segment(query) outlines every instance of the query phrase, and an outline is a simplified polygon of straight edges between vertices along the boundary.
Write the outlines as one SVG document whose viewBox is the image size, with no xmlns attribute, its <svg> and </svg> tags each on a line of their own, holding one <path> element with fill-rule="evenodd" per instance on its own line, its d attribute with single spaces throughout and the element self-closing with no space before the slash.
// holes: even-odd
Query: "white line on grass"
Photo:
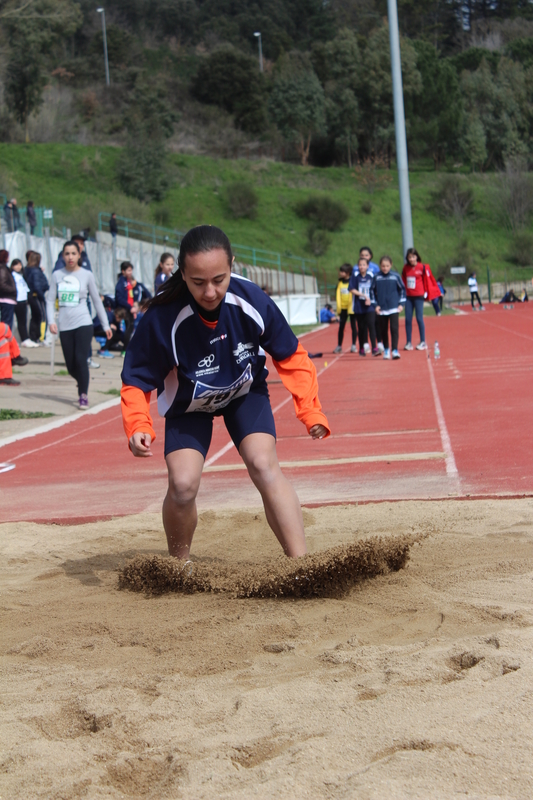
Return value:
<svg viewBox="0 0 533 800">
<path fill-rule="evenodd" d="M 446 466 L 446 472 L 449 477 L 458 478 L 458 472 L 448 431 L 445 420 L 431 361 L 428 357 L 427 361 L 429 372 L 431 385 L 443 450 L 445 454 Z"/>
<path fill-rule="evenodd" d="M 88 415 L 94 415 L 120 404 L 120 397 L 118 397 L 100 404 L 80 413 L 80 412 L 45 424 L 31 429 L 5 438 L 0 441 L 0 447 L 53 430 L 63 426 Z"/>
</svg>

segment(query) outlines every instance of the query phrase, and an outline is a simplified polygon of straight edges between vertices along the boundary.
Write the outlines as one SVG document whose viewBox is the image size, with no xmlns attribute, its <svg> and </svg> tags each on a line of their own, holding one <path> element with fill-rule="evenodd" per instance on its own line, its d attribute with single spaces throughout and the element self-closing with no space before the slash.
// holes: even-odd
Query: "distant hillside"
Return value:
<svg viewBox="0 0 533 800">
<path fill-rule="evenodd" d="M 313 168 L 267 161 L 225 160 L 183 155 L 170 156 L 172 185 L 164 201 L 146 205 L 127 197 L 118 190 L 115 179 L 115 167 L 121 153 L 119 148 L 72 145 L 1 145 L 0 150 L 0 190 L 16 194 L 20 204 L 29 200 L 55 208 L 55 225 L 65 225 L 75 230 L 88 226 L 95 230 L 99 211 L 115 211 L 123 216 L 155 222 L 183 230 L 201 222 L 221 226 L 235 243 L 269 249 L 287 255 L 315 257 L 309 248 L 308 230 L 311 223 L 295 214 L 297 204 L 311 196 L 327 197 L 344 204 L 350 216 L 340 231 L 325 233 L 330 242 L 324 254 L 316 256 L 321 270 L 325 270 L 330 282 L 335 280 L 337 266 L 346 261 L 354 262 L 360 246 L 369 245 L 377 258 L 384 253 L 391 255 L 397 268 L 402 267 L 397 178 L 395 171 L 381 170 L 370 175 L 347 168 Z M 459 185 L 462 192 L 472 192 L 472 204 L 462 220 L 444 217 L 431 209 L 435 203 L 434 195 L 449 176 L 437 174 L 430 168 L 413 170 L 411 177 L 415 245 L 437 273 L 446 271 L 450 265 L 463 264 L 476 268 L 482 276 L 489 265 L 494 279 L 533 277 L 533 267 L 519 267 L 510 260 L 514 239 L 503 223 L 501 208 L 502 185 L 497 175 L 463 175 Z M 254 191 L 258 200 L 255 219 L 235 218 L 227 202 L 227 187 L 237 182 Z M 529 238 L 533 264 L 530 227 L 521 235 Z"/>
</svg>

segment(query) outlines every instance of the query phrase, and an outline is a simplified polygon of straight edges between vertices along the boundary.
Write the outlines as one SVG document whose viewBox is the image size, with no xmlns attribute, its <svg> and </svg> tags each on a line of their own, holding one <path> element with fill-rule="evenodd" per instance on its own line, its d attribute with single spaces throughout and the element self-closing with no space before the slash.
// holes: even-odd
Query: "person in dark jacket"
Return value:
<svg viewBox="0 0 533 800">
<path fill-rule="evenodd" d="M 371 287 L 370 297 L 376 304 L 376 317 L 378 333 L 384 346 L 383 359 L 390 359 L 392 350 L 392 359 L 400 359 L 400 354 L 398 350 L 399 330 L 399 315 L 406 301 L 405 287 L 399 274 L 392 269 L 392 259 L 388 256 L 383 256 L 380 260 L 380 271 L 374 276 Z M 389 324 L 391 336 L 391 348 L 389 348 Z"/>
<path fill-rule="evenodd" d="M 121 263 L 121 275 L 116 285 L 115 294 L 116 308 L 124 308 L 131 315 L 132 308 L 135 302 L 141 304 L 152 297 L 151 293 L 148 290 L 143 284 L 135 280 L 133 276 L 133 266 L 129 260 Z"/>
<path fill-rule="evenodd" d="M 2 249 L 0 252 L 0 320 L 3 322 L 12 330 L 14 313 L 16 306 L 17 291 L 15 281 L 7 265 L 9 257 L 9 251 Z"/>
<path fill-rule="evenodd" d="M 35 210 L 34 206 L 34 202 L 30 200 L 27 204 L 26 211 L 26 217 L 27 221 L 30 226 L 30 234 L 34 235 L 35 228 L 37 227 L 37 222 Z"/>
<path fill-rule="evenodd" d="M 20 227 L 20 217 L 16 198 L 13 198 L 5 203 L 4 208 L 4 215 L 7 227 L 9 233 L 17 231 Z"/>
<path fill-rule="evenodd" d="M 46 327 L 46 318 L 45 295 L 49 288 L 49 284 L 45 275 L 40 266 L 41 260 L 41 255 L 34 251 L 30 251 L 28 257 L 28 264 L 24 271 L 24 277 L 29 288 L 30 292 L 28 299 L 31 311 L 31 317 L 29 329 L 30 338 L 33 342 L 37 342 L 43 339 Z"/>
<path fill-rule="evenodd" d="M 115 212 L 113 212 L 110 219 L 109 224 L 109 229 L 113 239 L 116 239 L 116 237 L 118 233 L 118 225 Z"/>
</svg>

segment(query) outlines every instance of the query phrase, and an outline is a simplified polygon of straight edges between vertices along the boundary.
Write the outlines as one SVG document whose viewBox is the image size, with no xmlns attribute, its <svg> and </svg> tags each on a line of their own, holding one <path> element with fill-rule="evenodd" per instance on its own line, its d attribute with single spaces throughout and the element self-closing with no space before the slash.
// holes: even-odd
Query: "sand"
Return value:
<svg viewBox="0 0 533 800">
<path fill-rule="evenodd" d="M 406 502 L 312 509 L 304 512 L 313 569 L 345 554 L 374 553 L 381 536 L 381 554 L 393 552 L 399 542 L 412 542 L 401 563 L 382 564 L 377 577 L 358 576 L 353 586 L 317 597 L 238 597 L 234 585 L 249 586 L 242 577 L 291 574 L 261 511 L 203 512 L 193 548 L 196 573 L 210 578 L 217 591 L 153 593 L 118 589 L 126 564 L 168 563 L 158 514 L 149 514 L 74 527 L 16 523 L 0 525 L 3 632 L 0 797 L 13 799 L 130 798 L 358 798 L 529 798 L 533 784 L 533 500 L 491 501 Z"/>
</svg>

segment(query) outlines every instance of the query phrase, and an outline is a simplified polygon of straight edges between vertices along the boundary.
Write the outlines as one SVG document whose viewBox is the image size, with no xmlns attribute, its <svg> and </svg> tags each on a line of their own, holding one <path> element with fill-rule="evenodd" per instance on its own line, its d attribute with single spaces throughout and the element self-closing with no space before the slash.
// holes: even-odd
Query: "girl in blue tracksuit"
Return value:
<svg viewBox="0 0 533 800">
<path fill-rule="evenodd" d="M 380 355 L 380 351 L 377 346 L 375 327 L 375 305 L 370 296 L 370 292 L 373 278 L 368 269 L 368 261 L 364 258 L 360 258 L 350 279 L 349 290 L 354 295 L 353 306 L 353 311 L 356 316 L 359 339 L 359 356 L 366 356 L 364 346 L 367 340 L 367 332 L 370 333 L 372 348 L 372 353 L 375 357 Z"/>
<path fill-rule="evenodd" d="M 391 359 L 391 350 L 389 346 L 389 326 L 390 324 L 392 359 L 400 359 L 400 354 L 398 350 L 399 330 L 399 316 L 406 299 L 405 287 L 399 274 L 392 269 L 392 259 L 388 256 L 383 256 L 380 260 L 380 270 L 373 278 L 370 295 L 372 300 L 376 305 L 377 324 L 378 334 L 384 346 L 384 359 Z"/>
</svg>

